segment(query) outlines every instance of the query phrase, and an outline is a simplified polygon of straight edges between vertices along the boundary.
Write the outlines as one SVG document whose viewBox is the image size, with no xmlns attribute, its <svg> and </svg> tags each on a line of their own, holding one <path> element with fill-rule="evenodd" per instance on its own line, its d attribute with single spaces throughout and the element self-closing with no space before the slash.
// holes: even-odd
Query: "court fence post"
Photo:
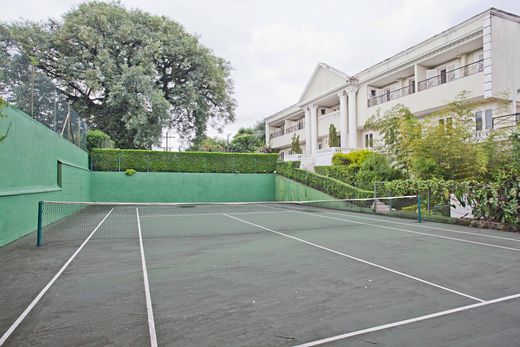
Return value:
<svg viewBox="0 0 520 347">
<path fill-rule="evenodd" d="M 42 226 L 43 214 L 43 201 L 39 201 L 38 206 L 38 211 L 37 230 L 37 245 L 38 247 L 41 246 L 42 242 L 42 232 L 43 224 Z"/>
<path fill-rule="evenodd" d="M 417 196 L 418 212 L 418 222 L 420 223 L 422 222 L 421 203 L 422 205 L 421 200 L 421 196 L 419 193 Z"/>
</svg>

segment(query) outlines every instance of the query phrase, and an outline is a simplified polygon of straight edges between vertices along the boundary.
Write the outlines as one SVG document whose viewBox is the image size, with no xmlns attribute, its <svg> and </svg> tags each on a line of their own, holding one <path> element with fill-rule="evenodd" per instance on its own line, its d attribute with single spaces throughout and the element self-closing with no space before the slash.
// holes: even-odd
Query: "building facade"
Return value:
<svg viewBox="0 0 520 347">
<path fill-rule="evenodd" d="M 474 110 L 475 117 L 474 128 L 476 141 L 486 137 L 494 128 L 510 126 L 519 121 L 520 103 L 520 16 L 492 8 L 469 19 L 435 36 L 354 75 L 348 75 L 324 63 L 318 64 L 297 103 L 266 118 L 266 144 L 280 154 L 281 160 L 302 160 L 302 167 L 311 168 L 315 165 L 329 165 L 333 153 L 375 147 L 379 140 L 378 134 L 372 130 L 363 128 L 367 119 L 377 113 L 382 114 L 397 104 L 401 104 L 409 108 L 417 117 L 422 118 L 443 108 L 461 92 L 466 91 L 472 101 L 478 101 L 479 108 Z M 341 147 L 329 147 L 328 142 L 329 127 L 332 123 L 337 128 Z M 297 135 L 304 153 L 296 154 L 291 152 L 292 137 Z"/>
</svg>

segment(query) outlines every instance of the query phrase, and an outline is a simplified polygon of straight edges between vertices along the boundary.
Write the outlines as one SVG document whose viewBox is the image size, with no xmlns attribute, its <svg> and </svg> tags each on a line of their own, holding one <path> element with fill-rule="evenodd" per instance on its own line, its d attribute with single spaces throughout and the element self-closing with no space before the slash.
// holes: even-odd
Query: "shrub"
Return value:
<svg viewBox="0 0 520 347">
<path fill-rule="evenodd" d="M 333 165 L 345 165 L 352 166 L 355 168 L 359 168 L 363 162 L 375 153 L 371 151 L 365 149 L 363 150 L 354 151 L 345 154 L 341 153 L 337 153 L 333 155 L 332 162 Z"/>
<path fill-rule="evenodd" d="M 280 175 L 301 183 L 340 199 L 372 197 L 373 192 L 360 189 L 333 178 L 324 176 L 319 174 L 296 168 L 290 163 L 280 162 L 277 166 L 276 173 Z"/>
<path fill-rule="evenodd" d="M 349 166 L 343 165 L 334 165 L 330 166 L 315 166 L 314 168 L 316 173 L 336 179 L 351 185 L 355 185 L 356 170 Z"/>
<path fill-rule="evenodd" d="M 473 208 L 473 213 L 476 218 L 481 218 L 487 220 L 499 222 L 505 224 L 515 231 L 520 231 L 520 175 L 514 174 L 510 175 L 505 175 L 501 177 L 494 183 L 482 186 L 476 186 L 470 187 L 468 198 Z"/>
<path fill-rule="evenodd" d="M 125 173 L 127 176 L 131 176 L 134 175 L 137 171 L 133 169 L 127 169 L 126 171 L 125 169 Z"/>
<path fill-rule="evenodd" d="M 173 152 L 142 150 L 98 149 L 94 149 L 91 153 L 91 165 L 93 170 L 100 171 L 123 171 L 130 168 L 143 172 L 212 172 L 229 173 L 233 172 L 240 173 L 272 173 L 276 168 L 277 154 L 243 153 L 196 152 Z"/>
<path fill-rule="evenodd" d="M 109 135 L 100 130 L 92 130 L 87 133 L 86 142 L 87 140 L 87 148 L 90 153 L 93 149 L 106 148 L 114 148 L 114 142 Z"/>
<path fill-rule="evenodd" d="M 367 157 L 361 164 L 359 170 L 356 174 L 353 184 L 358 187 L 364 189 L 372 189 L 375 182 L 381 182 L 390 181 L 402 178 L 404 174 L 399 170 L 392 167 L 384 155 L 374 153 Z"/>
<path fill-rule="evenodd" d="M 320 174 L 334 178 L 362 189 L 372 190 L 375 182 L 389 181 L 402 178 L 404 174 L 399 170 L 392 167 L 386 158 L 386 157 L 380 154 L 369 152 L 370 154 L 364 156 L 360 165 L 358 166 L 353 164 L 349 165 L 343 165 L 321 166 L 315 167 L 315 171 Z"/>
</svg>

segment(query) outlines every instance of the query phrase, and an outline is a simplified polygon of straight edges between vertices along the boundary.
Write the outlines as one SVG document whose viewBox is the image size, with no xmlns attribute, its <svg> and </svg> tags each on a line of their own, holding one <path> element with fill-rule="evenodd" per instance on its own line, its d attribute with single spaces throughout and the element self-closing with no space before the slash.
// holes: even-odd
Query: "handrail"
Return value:
<svg viewBox="0 0 520 347">
<path fill-rule="evenodd" d="M 446 72 L 426 79 L 418 82 L 418 91 L 421 91 L 449 82 L 481 72 L 484 70 L 484 61 L 483 59 Z"/>
<path fill-rule="evenodd" d="M 516 126 L 514 125 L 520 124 L 520 113 L 513 113 L 495 117 L 492 120 L 492 129 L 502 128 Z M 500 125 L 502 125 L 500 127 L 496 127 Z"/>
<path fill-rule="evenodd" d="M 270 139 L 271 139 L 285 135 L 296 131 L 301 130 L 305 128 L 305 123 L 303 122 L 299 122 L 295 125 L 284 129 L 284 128 L 270 134 Z"/>
<path fill-rule="evenodd" d="M 369 99 L 368 100 L 368 107 L 370 107 L 390 101 L 396 99 L 415 93 L 415 89 L 414 85 L 409 85 L 399 89 L 388 92 L 378 96 L 373 97 Z"/>
</svg>

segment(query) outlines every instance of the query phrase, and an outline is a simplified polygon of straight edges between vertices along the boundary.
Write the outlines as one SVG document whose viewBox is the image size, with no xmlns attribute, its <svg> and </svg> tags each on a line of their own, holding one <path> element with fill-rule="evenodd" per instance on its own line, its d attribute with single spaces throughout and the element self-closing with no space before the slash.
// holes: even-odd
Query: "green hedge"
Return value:
<svg viewBox="0 0 520 347">
<path fill-rule="evenodd" d="M 350 185 L 354 185 L 356 176 L 357 170 L 349 166 L 343 165 L 333 165 L 329 166 L 315 166 L 314 168 L 316 173 L 336 179 L 341 181 Z"/>
<path fill-rule="evenodd" d="M 124 171 L 128 169 L 133 169 L 139 172 L 178 172 L 223 173 L 272 173 L 276 168 L 277 154 L 239 153 L 195 152 L 171 152 L 161 151 L 139 150 L 105 149 L 94 149 L 91 153 L 91 169 L 95 171 Z"/>
<path fill-rule="evenodd" d="M 333 178 L 327 177 L 320 174 L 311 172 L 297 168 L 299 166 L 299 162 L 290 163 L 286 162 L 279 162 L 276 169 L 276 173 L 280 175 L 301 183 L 340 199 L 373 197 L 373 192 L 360 189 Z"/>
</svg>

